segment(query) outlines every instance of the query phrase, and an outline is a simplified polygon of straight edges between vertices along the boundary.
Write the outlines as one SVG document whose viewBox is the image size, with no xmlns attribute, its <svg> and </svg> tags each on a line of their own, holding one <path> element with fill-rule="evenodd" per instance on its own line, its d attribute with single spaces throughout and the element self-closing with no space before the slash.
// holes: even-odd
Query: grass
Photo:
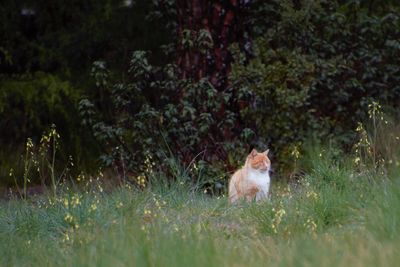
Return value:
<svg viewBox="0 0 400 267">
<path fill-rule="evenodd" d="M 169 187 L 153 185 L 150 190 L 140 191 L 126 185 L 106 193 L 95 180 L 77 190 L 64 187 L 56 198 L 51 194 L 25 200 L 4 201 L 0 203 L 0 265 L 6 266 L 248 266 L 395 266 L 400 260 L 400 185 L 399 172 L 391 171 L 391 177 L 382 177 L 375 171 L 356 172 L 344 161 L 334 161 L 330 155 L 324 156 L 314 155 L 309 172 L 301 181 L 290 185 L 274 182 L 272 202 L 260 203 L 244 203 L 234 206 L 228 205 L 226 197 L 212 197 L 197 191 L 189 190 L 184 184 L 178 183 Z"/>
</svg>

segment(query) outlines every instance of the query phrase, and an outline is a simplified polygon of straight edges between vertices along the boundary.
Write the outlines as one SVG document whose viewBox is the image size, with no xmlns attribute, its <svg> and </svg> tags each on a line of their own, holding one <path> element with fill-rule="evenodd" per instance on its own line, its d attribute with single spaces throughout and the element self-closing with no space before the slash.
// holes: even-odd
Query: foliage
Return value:
<svg viewBox="0 0 400 267">
<path fill-rule="evenodd" d="M 129 59 L 129 51 L 140 48 L 155 50 L 170 39 L 168 32 L 163 30 L 163 23 L 159 20 L 146 21 L 146 16 L 154 9 L 152 1 L 128 1 L 94 0 L 83 3 L 79 1 L 58 1 L 54 2 L 42 1 L 15 1 L 5 0 L 0 5 L 0 36 L 7 37 L 0 40 L 0 71 L 8 73 L 19 73 L 40 71 L 51 72 L 60 72 L 72 79 L 81 78 L 83 82 L 87 76 L 87 70 L 93 61 L 100 58 L 106 58 L 116 69 L 122 69 Z"/>
<path fill-rule="evenodd" d="M 57 125 L 57 129 L 61 134 L 58 162 L 63 166 L 65 166 L 64 162 L 68 162 L 70 157 L 73 156 L 75 164 L 79 164 L 81 168 L 86 169 L 89 162 L 88 157 L 93 157 L 95 145 L 88 133 L 81 127 L 79 119 L 77 115 L 77 103 L 79 99 L 80 92 L 67 81 L 62 80 L 58 77 L 54 75 L 38 72 L 31 75 L 28 74 L 15 76 L 11 78 L 2 75 L 0 83 L 1 90 L 0 97 L 0 127 L 5 130 L 1 132 L 0 139 L 2 146 L 0 174 L 2 183 L 9 186 L 14 184 L 14 180 L 9 178 L 9 169 L 13 169 L 19 184 L 19 180 L 24 174 L 24 165 L 25 160 L 19 157 L 21 154 L 25 154 L 25 141 L 30 138 L 32 144 L 39 144 L 44 133 L 48 131 L 52 124 Z M 42 179 L 34 179 L 31 177 L 32 182 L 38 182 Z M 87 150 L 82 149 L 83 144 L 87 146 Z"/>
<path fill-rule="evenodd" d="M 274 1 L 259 4 L 254 17 L 262 19 L 266 12 L 274 17 L 262 30 L 255 28 L 261 34 L 254 42 L 254 58 L 247 64 L 237 49 L 233 48 L 237 60 L 232 72 L 232 80 L 237 83 L 235 87 L 237 92 L 245 91 L 250 97 L 251 105 L 241 111 L 243 118 L 255 122 L 254 132 L 258 138 L 268 138 L 268 143 L 278 154 L 279 162 L 285 163 L 280 167 L 287 169 L 288 162 L 295 162 L 295 157 L 290 157 L 294 150 L 311 135 L 320 138 L 335 139 L 350 148 L 354 138 L 354 131 L 358 122 L 368 119 L 368 106 L 374 100 L 388 107 L 396 107 L 399 103 L 400 44 L 397 40 L 400 33 L 400 17 L 394 8 L 378 15 L 369 14 L 360 6 L 349 3 L 341 5 L 335 2 L 301 1 L 296 6 L 290 1 Z"/>
<path fill-rule="evenodd" d="M 241 141 L 246 142 L 253 132 L 247 128 L 242 129 L 238 128 L 234 134 L 229 131 L 237 125 L 237 116 L 230 105 L 232 96 L 232 91 L 219 92 L 205 79 L 197 83 L 178 79 L 173 65 L 167 65 L 163 70 L 153 66 L 148 62 L 145 51 L 137 51 L 133 53 L 129 73 L 129 81 L 124 83 L 112 83 L 108 78 L 108 72 L 103 62 L 95 62 L 92 71 L 98 85 L 107 95 L 109 112 L 98 113 L 102 103 L 93 103 L 87 99 L 83 99 L 80 103 L 80 111 L 84 122 L 90 126 L 96 138 L 102 142 L 106 153 L 101 158 L 106 165 L 114 165 L 125 179 L 128 173 L 145 175 L 150 171 L 168 171 L 168 159 L 171 155 L 189 169 L 194 169 L 208 176 L 212 187 L 217 180 L 219 186 L 226 181 L 224 173 L 227 168 L 238 165 L 242 160 L 248 146 L 239 145 Z M 214 168 L 209 168 L 207 163 L 212 163 Z"/>
<path fill-rule="evenodd" d="M 124 70 L 128 64 L 130 51 L 140 48 L 153 51 L 153 60 L 159 63 L 166 61 L 169 57 L 159 56 L 159 46 L 168 43 L 171 39 L 171 30 L 165 30 L 163 19 L 155 16 L 148 19 L 149 14 L 155 14 L 159 7 L 151 1 L 114 1 L 106 0 L 81 2 L 77 1 L 13 1 L 5 0 L 0 3 L 0 92 L 0 136 L 1 153 L 0 183 L 8 186 L 15 183 L 7 176 L 11 167 L 19 174 L 24 171 L 18 169 L 23 160 L 18 156 L 23 153 L 26 139 L 31 137 L 34 144 L 38 144 L 42 134 L 53 124 L 56 124 L 62 138 L 60 148 L 60 161 L 68 161 L 70 154 L 83 171 L 92 169 L 97 166 L 98 146 L 88 132 L 82 129 L 77 110 L 77 100 L 88 94 L 101 101 L 103 96 L 101 91 L 92 93 L 89 75 L 90 65 L 94 60 L 107 59 L 112 75 Z"/>
<path fill-rule="evenodd" d="M 8 162 L 2 166 L 2 171 L 5 171 L 8 166 L 9 168 L 6 175 L 3 174 L 4 179 L 2 182 L 5 184 L 11 184 L 12 181 L 15 189 L 21 198 L 26 199 L 30 195 L 34 195 L 38 193 L 43 193 L 45 185 L 48 185 L 52 190 L 54 197 L 57 193 L 57 186 L 63 181 L 70 179 L 72 174 L 74 163 L 71 155 L 66 162 L 58 160 L 61 159 L 57 152 L 60 150 L 60 136 L 57 131 L 56 126 L 52 125 L 48 132 L 44 132 L 38 144 L 34 144 L 31 138 L 28 138 L 25 145 L 24 155 L 19 159 L 12 163 L 11 168 Z M 41 187 L 39 186 L 35 187 L 40 181 Z"/>
<path fill-rule="evenodd" d="M 71 85 L 68 81 L 64 81 L 53 75 L 39 72 L 32 75 L 21 75 L 11 79 L 3 76 L 0 82 L 1 89 L 0 102 L 0 116 L 3 118 L 0 121 L 0 127 L 8 130 L 1 133 L 2 142 L 24 142 L 29 135 L 39 139 L 42 132 L 53 123 L 59 125 L 66 137 L 71 136 L 70 132 L 76 124 L 70 114 L 76 113 L 75 109 L 75 105 L 79 95 L 79 91 Z"/>
<path fill-rule="evenodd" d="M 335 147 L 331 148 L 314 144 L 301 156 L 299 162 L 308 173 L 298 181 L 289 183 L 273 183 L 271 200 L 266 202 L 229 205 L 226 196 L 211 197 L 199 187 L 195 187 L 187 178 L 185 170 L 171 162 L 171 168 L 177 170 L 172 174 L 174 183 L 165 183 L 167 177 L 158 177 L 141 190 L 126 183 L 110 189 L 102 178 L 104 174 L 100 172 L 94 176 L 79 175 L 75 181 L 61 183 L 57 188 L 57 195 L 47 194 L 22 200 L 14 198 L 0 202 L 0 265 L 52 265 L 96 266 L 100 264 L 141 264 L 171 266 L 203 265 L 228 266 L 235 265 L 265 266 L 298 266 L 299 262 L 312 266 L 335 265 L 391 266 L 399 260 L 397 249 L 399 245 L 400 201 L 399 182 L 400 164 L 395 154 L 379 152 L 386 160 L 379 170 L 369 159 L 362 158 L 363 168 L 358 168 L 357 153 L 350 155 Z M 396 136 L 398 130 L 391 135 L 377 135 L 368 142 L 369 148 L 379 147 L 387 142 L 393 146 L 393 151 L 399 151 L 400 141 Z M 377 124 L 377 132 L 392 131 L 392 124 Z M 393 172 L 380 172 L 391 167 Z M 153 172 L 148 175 L 168 175 Z M 55 131 L 50 131 L 47 137 L 54 135 Z M 27 143 L 29 150 L 34 147 Z M 382 142 L 381 138 L 391 139 Z"/>
<path fill-rule="evenodd" d="M 80 110 L 85 122 L 91 126 L 96 137 L 103 142 L 105 153 L 102 158 L 107 165 L 114 165 L 123 177 L 130 172 L 144 174 L 147 170 L 166 171 L 165 160 L 172 154 L 187 168 L 202 166 L 202 171 L 208 175 L 211 184 L 221 184 L 228 176 L 226 170 L 232 171 L 242 163 L 249 148 L 255 146 L 261 149 L 272 146 L 280 175 L 287 177 L 293 173 L 304 143 L 309 138 L 322 139 L 327 138 L 350 149 L 356 140 L 355 129 L 359 121 L 367 121 L 369 104 L 374 100 L 388 107 L 395 107 L 400 93 L 398 75 L 400 65 L 396 38 L 399 34 L 399 16 L 393 11 L 378 15 L 368 14 L 350 5 L 340 5 L 334 2 L 303 1 L 296 5 L 285 1 L 279 2 L 257 3 L 255 10 L 255 23 L 261 23 L 256 19 L 267 11 L 274 14 L 275 20 L 269 22 L 263 34 L 253 41 L 253 58 L 249 61 L 236 44 L 230 48 L 236 62 L 232 68 L 230 85 L 224 90 L 216 90 L 206 77 L 198 82 L 177 79 L 177 70 L 172 64 L 159 68 L 151 65 L 148 54 L 141 51 L 134 52 L 131 60 L 127 79 L 117 83 L 113 80 L 103 62 L 95 62 L 92 72 L 104 100 L 93 103 L 87 99 L 82 101 Z"/>
<path fill-rule="evenodd" d="M 230 266 L 234 265 L 243 266 L 297 266 L 301 264 L 309 266 L 334 265 L 393 266 L 400 259 L 397 250 L 399 243 L 400 201 L 398 172 L 392 176 L 378 176 L 372 168 L 362 173 L 352 170 L 346 158 L 334 159 L 337 151 L 315 148 L 308 155 L 313 165 L 306 178 L 298 183 L 273 185 L 272 202 L 256 203 L 242 203 L 229 207 L 226 197 L 212 198 L 200 191 L 189 191 L 186 186 L 179 183 L 167 187 L 162 184 L 154 184 L 142 192 L 126 184 L 107 193 L 100 176 L 90 177 L 81 176 L 78 187 L 65 183 L 58 196 L 45 195 L 27 200 L 12 199 L 6 202 L 0 202 L 0 265 L 23 265 L 27 264 L 55 266 L 64 265 L 85 266 L 133 264 L 161 266 Z"/>
<path fill-rule="evenodd" d="M 7 149 L 22 152 L 26 138 L 31 137 L 34 144 L 39 143 L 40 135 L 54 123 L 60 131 L 64 162 L 72 154 L 76 163 L 86 160 L 92 161 L 99 147 L 103 153 L 101 160 L 108 166 L 114 166 L 123 179 L 131 180 L 140 177 L 139 181 L 148 180 L 150 172 L 165 172 L 173 178 L 174 165 L 184 169 L 188 179 L 197 184 L 200 176 L 204 186 L 212 190 L 222 187 L 232 171 L 242 164 L 249 149 L 254 146 L 260 149 L 271 148 L 280 176 L 292 177 L 307 138 L 324 139 L 345 147 L 349 151 L 356 144 L 358 122 L 365 122 L 369 115 L 367 111 L 372 102 L 380 103 L 390 113 L 399 105 L 400 85 L 399 6 L 396 1 L 297 1 L 240 1 L 244 6 L 240 27 L 231 21 L 233 29 L 243 31 L 245 43 L 232 45 L 230 54 L 224 49 L 222 57 L 235 58 L 234 66 L 219 64 L 231 74 L 229 81 L 216 89 L 210 75 L 197 82 L 178 79 L 180 69 L 169 63 L 177 50 L 171 42 L 199 52 L 207 64 L 214 62 L 207 55 L 218 53 L 218 41 L 210 29 L 182 27 L 182 40 L 171 34 L 179 24 L 176 1 L 102 1 L 76 1 L 48 3 L 48 1 L 3 1 L 0 5 L 0 35 L 7 37 L 0 40 L 1 91 L 0 96 L 0 127 L 7 130 L 0 133 L 0 144 L 10 144 Z M 12 163 L 18 161 L 18 155 L 2 158 L 1 176 L 7 176 Z M 79 124 L 77 100 L 81 100 L 79 110 L 83 123 L 88 125 L 99 146 Z M 226 14 L 211 14 L 222 19 L 233 8 L 230 1 L 226 1 Z M 90 63 L 95 60 L 91 73 L 96 81 L 96 89 L 88 77 Z M 223 34 L 228 26 L 216 23 Z M 218 2 L 212 2 L 209 7 L 218 8 Z M 245 45 L 245 54 L 237 48 Z M 140 49 L 130 58 L 130 51 Z M 382 153 L 374 148 L 374 155 Z M 10 153 L 2 151 L 2 156 Z"/>
</svg>

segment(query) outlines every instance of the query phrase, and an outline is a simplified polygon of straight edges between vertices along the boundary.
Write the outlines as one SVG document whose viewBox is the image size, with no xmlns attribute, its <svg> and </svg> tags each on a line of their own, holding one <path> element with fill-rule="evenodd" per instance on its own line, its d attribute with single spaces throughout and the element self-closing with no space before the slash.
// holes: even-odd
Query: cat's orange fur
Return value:
<svg viewBox="0 0 400 267">
<path fill-rule="evenodd" d="M 235 172 L 232 177 L 229 184 L 229 202 L 233 203 L 240 199 L 244 199 L 251 202 L 254 198 L 257 201 L 268 198 L 269 191 L 270 179 L 269 172 L 271 164 L 270 160 L 268 157 L 268 149 L 264 152 L 260 153 L 253 149 L 247 157 L 244 167 Z"/>
</svg>

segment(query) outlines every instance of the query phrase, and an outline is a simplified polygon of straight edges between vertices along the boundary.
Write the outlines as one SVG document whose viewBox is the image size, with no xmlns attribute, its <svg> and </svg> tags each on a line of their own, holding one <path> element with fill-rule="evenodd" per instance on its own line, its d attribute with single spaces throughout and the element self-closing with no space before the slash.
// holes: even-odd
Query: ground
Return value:
<svg viewBox="0 0 400 267">
<path fill-rule="evenodd" d="M 100 184 L 94 180 L 84 186 L 70 188 L 66 185 L 58 191 L 56 197 L 51 193 L 25 200 L 15 199 L 0 202 L 0 265 L 6 266 L 240 266 L 395 266 L 400 260 L 398 252 L 400 245 L 400 191 L 398 175 L 383 177 L 376 171 L 360 172 L 341 164 L 321 160 L 310 172 L 295 183 L 273 182 L 272 200 L 261 203 L 241 203 L 237 205 L 229 205 L 226 196 L 210 196 L 181 182 L 165 186 L 152 185 L 141 191 L 127 184 L 105 192 Z"/>
</svg>

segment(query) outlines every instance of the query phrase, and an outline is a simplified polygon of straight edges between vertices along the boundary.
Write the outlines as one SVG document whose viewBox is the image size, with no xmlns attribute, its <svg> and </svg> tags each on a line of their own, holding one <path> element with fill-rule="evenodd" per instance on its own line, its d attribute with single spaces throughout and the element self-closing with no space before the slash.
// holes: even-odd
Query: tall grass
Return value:
<svg viewBox="0 0 400 267">
<path fill-rule="evenodd" d="M 261 203 L 244 203 L 234 206 L 228 205 L 226 198 L 212 198 L 197 191 L 191 193 L 173 186 L 168 190 L 148 190 L 142 191 L 124 186 L 106 194 L 98 190 L 99 184 L 92 184 L 89 193 L 66 190 L 60 192 L 58 197 L 40 197 L 27 201 L 11 200 L 0 204 L 0 266 L 34 265 L 60 266 L 224 266 L 394 266 L 400 259 L 397 250 L 399 246 L 400 198 L 398 179 L 371 182 L 353 172 L 329 163 L 329 159 L 319 159 L 316 163 L 315 170 L 311 172 L 298 185 L 275 185 L 271 202 Z"/>
<path fill-rule="evenodd" d="M 395 266 L 400 260 L 398 249 L 400 245 L 400 172 L 397 164 L 400 142 L 395 141 L 399 133 L 391 127 L 386 136 L 381 128 L 371 136 L 365 135 L 370 147 L 358 145 L 354 154 L 345 154 L 334 147 L 313 145 L 308 149 L 299 162 L 305 173 L 298 181 L 290 184 L 273 181 L 271 201 L 260 203 L 241 203 L 233 206 L 228 204 L 226 197 L 211 197 L 195 187 L 188 186 L 187 181 L 193 180 L 185 169 L 171 159 L 172 172 L 176 177 L 167 184 L 151 182 L 140 190 L 125 184 L 106 193 L 101 183 L 95 178 L 81 176 L 78 189 L 69 185 L 57 186 L 57 194 L 46 195 L 22 201 L 17 199 L 0 202 L 0 266 L 264 266 Z M 167 179 L 151 179 L 149 181 L 161 181 Z M 380 138 L 388 138 L 383 142 Z"/>
</svg>

